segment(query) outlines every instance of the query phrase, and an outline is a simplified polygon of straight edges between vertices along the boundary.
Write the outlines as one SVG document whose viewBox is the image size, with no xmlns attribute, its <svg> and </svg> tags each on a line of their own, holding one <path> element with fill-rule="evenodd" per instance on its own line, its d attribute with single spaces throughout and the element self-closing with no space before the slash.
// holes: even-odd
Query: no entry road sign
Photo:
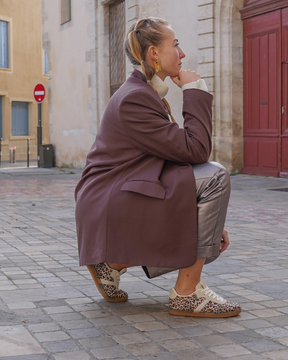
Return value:
<svg viewBox="0 0 288 360">
<path fill-rule="evenodd" d="M 41 103 L 43 102 L 45 98 L 46 92 L 44 85 L 40 83 L 38 83 L 35 87 L 33 92 L 34 98 L 37 103 Z"/>
</svg>

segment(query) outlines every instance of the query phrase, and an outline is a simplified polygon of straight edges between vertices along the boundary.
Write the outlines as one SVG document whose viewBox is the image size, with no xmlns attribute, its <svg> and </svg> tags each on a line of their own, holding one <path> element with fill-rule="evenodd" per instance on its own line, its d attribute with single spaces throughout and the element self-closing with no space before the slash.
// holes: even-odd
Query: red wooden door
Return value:
<svg viewBox="0 0 288 360">
<path fill-rule="evenodd" d="M 288 8 L 282 9 L 282 105 L 281 112 L 282 117 L 281 138 L 281 169 L 280 176 L 287 177 L 288 179 Z"/>
<path fill-rule="evenodd" d="M 244 70 L 244 164 L 243 173 L 273 176 L 279 176 L 280 170 L 281 110 L 281 9 L 270 13 L 243 20 L 243 31 L 244 39 L 243 48 L 244 56 L 243 60 Z"/>
</svg>

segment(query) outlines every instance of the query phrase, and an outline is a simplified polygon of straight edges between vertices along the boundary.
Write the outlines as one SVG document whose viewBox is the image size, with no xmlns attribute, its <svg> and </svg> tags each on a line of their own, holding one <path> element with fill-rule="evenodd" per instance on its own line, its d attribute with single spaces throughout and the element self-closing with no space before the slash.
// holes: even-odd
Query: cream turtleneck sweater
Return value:
<svg viewBox="0 0 288 360">
<path fill-rule="evenodd" d="M 167 95 L 169 88 L 165 82 L 156 74 L 152 77 L 151 82 L 153 86 L 157 91 L 159 96 L 160 96 L 161 100 Z M 200 79 L 197 81 L 188 83 L 182 86 L 182 91 L 184 91 L 187 89 L 193 89 L 193 88 L 202 90 L 208 92 L 208 89 L 204 79 Z M 142 68 L 141 65 L 133 65 L 134 69 L 135 69 L 139 71 L 143 74 Z"/>
</svg>

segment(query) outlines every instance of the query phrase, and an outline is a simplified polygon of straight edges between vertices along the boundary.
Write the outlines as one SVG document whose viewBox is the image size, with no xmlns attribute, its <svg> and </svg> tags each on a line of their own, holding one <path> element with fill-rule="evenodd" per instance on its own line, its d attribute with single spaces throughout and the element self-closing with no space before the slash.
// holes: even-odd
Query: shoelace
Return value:
<svg viewBox="0 0 288 360">
<path fill-rule="evenodd" d="M 116 284 L 115 284 L 117 291 L 119 287 L 120 278 L 120 274 L 121 273 L 117 272 L 115 274 L 115 280 Z"/>
<path fill-rule="evenodd" d="M 224 301 L 224 299 L 220 296 L 218 295 L 212 290 L 208 287 L 206 288 L 205 288 L 202 290 L 204 294 L 204 295 L 208 295 L 210 297 L 214 300 L 220 301 Z"/>
</svg>

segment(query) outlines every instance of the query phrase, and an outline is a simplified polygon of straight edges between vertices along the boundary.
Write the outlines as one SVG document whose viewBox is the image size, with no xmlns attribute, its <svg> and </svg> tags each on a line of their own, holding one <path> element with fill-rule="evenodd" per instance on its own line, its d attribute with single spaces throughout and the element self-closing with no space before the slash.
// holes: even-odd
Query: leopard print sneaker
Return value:
<svg viewBox="0 0 288 360">
<path fill-rule="evenodd" d="M 169 301 L 169 312 L 171 315 L 186 316 L 198 317 L 215 318 L 222 318 L 236 316 L 241 312 L 241 308 L 238 304 L 224 299 L 218 295 L 207 286 L 203 279 L 197 284 L 195 292 L 189 295 L 178 295 L 174 288 L 171 289 Z"/>
<path fill-rule="evenodd" d="M 105 263 L 99 263 L 101 264 L 89 265 L 87 267 L 93 278 L 98 290 L 105 299 L 110 302 L 124 302 L 128 300 L 128 294 L 125 292 L 119 289 L 120 276 L 128 270 L 123 268 L 120 272 L 116 270 L 112 269 Z"/>
</svg>

